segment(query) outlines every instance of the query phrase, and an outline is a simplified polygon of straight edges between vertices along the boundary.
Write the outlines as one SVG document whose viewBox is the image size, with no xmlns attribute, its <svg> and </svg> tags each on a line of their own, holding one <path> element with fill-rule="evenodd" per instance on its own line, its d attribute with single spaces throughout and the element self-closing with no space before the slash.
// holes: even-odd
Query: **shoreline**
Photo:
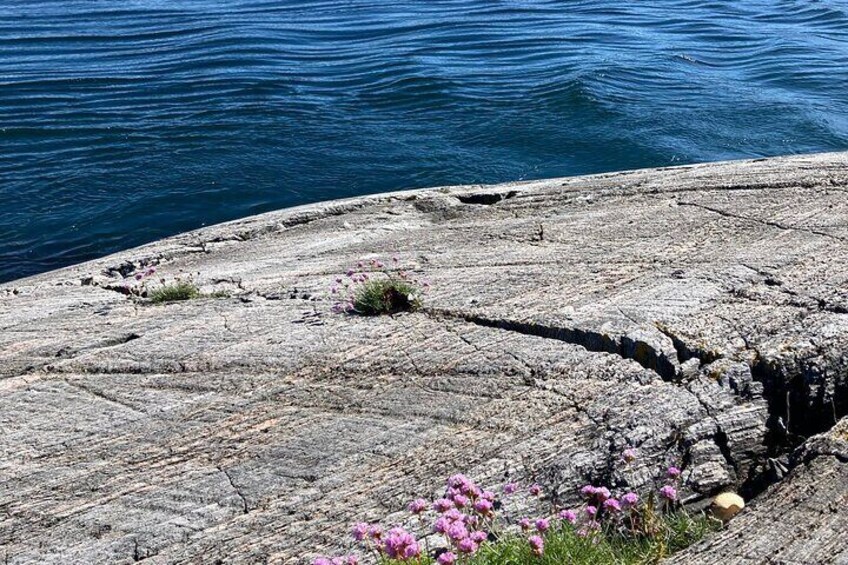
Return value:
<svg viewBox="0 0 848 565">
<path fill-rule="evenodd" d="M 594 174 L 488 184 L 450 185 L 400 190 L 322 201 L 280 209 L 206 226 L 180 233 L 83 262 L 0 283 L 0 289 L 20 283 L 49 276 L 63 271 L 79 269 L 87 265 L 98 266 L 103 263 L 120 261 L 141 251 L 160 247 L 167 248 L 170 243 L 182 245 L 184 240 L 200 242 L 232 237 L 242 231 L 252 232 L 283 229 L 324 217 L 345 213 L 367 205 L 398 201 L 405 201 L 429 194 L 463 195 L 472 196 L 477 194 L 500 195 L 515 190 L 521 191 L 553 187 L 560 183 L 563 188 L 582 182 L 602 181 L 620 176 L 643 175 L 649 172 L 662 172 L 689 171 L 694 169 L 729 168 L 737 166 L 753 166 L 763 162 L 773 163 L 784 161 L 803 161 L 809 158 L 824 158 L 840 156 L 843 152 L 825 152 L 698 163 L 656 168 L 631 169 Z M 242 225 L 248 230 L 236 230 Z"/>
<path fill-rule="evenodd" d="M 154 557 L 157 563 L 212 563 L 219 560 L 295 563 L 346 548 L 349 525 L 362 520 L 395 519 L 413 496 L 434 491 L 455 471 L 494 487 L 506 480 L 536 482 L 566 505 L 577 499 L 579 486 L 596 479 L 640 491 L 649 488 L 653 470 L 680 465 L 683 501 L 698 506 L 725 489 L 741 493 L 751 504 L 721 532 L 672 558 L 679 563 L 749 563 L 768 559 L 809 563 L 848 558 L 848 514 L 828 505 L 848 495 L 848 360 L 848 152 L 692 165 L 486 186 L 447 187 L 372 195 L 281 210 L 196 230 L 95 260 L 0 285 L 0 450 L 10 455 L 0 469 L 0 563 L 119 563 Z M 333 313 L 330 286 L 359 260 L 395 257 L 400 267 L 432 282 L 420 312 L 370 318 Z M 150 266 L 166 281 L 189 276 L 200 291 L 198 299 L 155 305 L 121 291 Z M 618 454 L 630 446 L 641 454 L 635 466 L 622 466 Z M 530 499 L 520 501 L 521 513 L 535 511 Z"/>
</svg>

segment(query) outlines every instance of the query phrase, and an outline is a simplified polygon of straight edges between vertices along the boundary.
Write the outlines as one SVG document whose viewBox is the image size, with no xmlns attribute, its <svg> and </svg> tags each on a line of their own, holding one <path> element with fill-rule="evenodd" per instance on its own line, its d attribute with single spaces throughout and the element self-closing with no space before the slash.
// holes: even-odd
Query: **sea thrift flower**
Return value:
<svg viewBox="0 0 848 565">
<path fill-rule="evenodd" d="M 603 502 L 603 507 L 611 511 L 617 512 L 621 512 L 621 505 L 619 501 L 613 498 L 610 498 Z"/>
<path fill-rule="evenodd" d="M 577 519 L 577 513 L 572 510 L 564 510 L 559 513 L 559 517 L 563 520 L 568 522 L 572 524 L 576 523 Z"/>
<path fill-rule="evenodd" d="M 672 466 L 668 468 L 667 473 L 668 477 L 673 478 L 678 478 L 681 474 L 681 470 L 674 466 Z"/>
<path fill-rule="evenodd" d="M 632 448 L 627 448 L 629 449 L 625 449 L 622 455 L 624 460 L 629 463 L 635 460 L 637 456 L 636 450 Z"/>
<path fill-rule="evenodd" d="M 313 560 L 312 565 L 332 565 L 332 561 L 328 558 L 324 557 L 318 557 Z"/>
<path fill-rule="evenodd" d="M 535 526 L 537 530 L 541 533 L 543 533 L 549 529 L 550 525 L 549 519 L 541 518 L 535 521 Z"/>
<path fill-rule="evenodd" d="M 504 494 L 508 494 L 507 495 L 515 493 L 517 491 L 518 487 L 517 483 L 511 482 L 504 485 L 503 490 Z"/>
<path fill-rule="evenodd" d="M 450 520 L 442 516 L 435 521 L 433 527 L 433 532 L 440 533 L 444 534 L 450 526 L 451 524 Z"/>
<path fill-rule="evenodd" d="M 451 509 L 454 508 L 454 504 L 452 500 L 445 498 L 436 500 L 433 504 L 433 507 L 436 511 L 441 512 L 446 512 Z"/>
<path fill-rule="evenodd" d="M 382 529 L 379 525 L 375 524 L 369 528 L 369 534 L 371 538 L 375 539 L 379 539 L 382 535 Z"/>
<path fill-rule="evenodd" d="M 454 507 L 444 513 L 444 517 L 450 521 L 463 521 L 467 516 Z"/>
<path fill-rule="evenodd" d="M 355 555 L 349 555 L 344 558 L 344 565 L 359 565 L 359 558 Z"/>
<path fill-rule="evenodd" d="M 456 545 L 460 552 L 468 554 L 472 554 L 476 552 L 478 548 L 478 544 L 470 538 L 464 538 Z"/>
<path fill-rule="evenodd" d="M 408 509 L 411 513 L 416 514 L 420 514 L 425 511 L 428 505 L 427 501 L 421 498 L 420 498 L 413 501 L 409 504 Z"/>
<path fill-rule="evenodd" d="M 383 550 L 389 558 L 396 559 L 410 559 L 420 555 L 420 548 L 414 536 L 402 528 L 394 528 L 389 531 L 383 544 Z"/>
<path fill-rule="evenodd" d="M 544 541 L 539 535 L 529 536 L 528 541 L 532 551 L 534 555 L 538 556 L 542 556 L 544 552 Z"/>
<path fill-rule="evenodd" d="M 454 488 L 459 489 L 463 492 L 470 487 L 471 482 L 465 475 L 461 474 L 455 474 L 448 478 L 447 484 L 450 488 Z"/>
<path fill-rule="evenodd" d="M 671 501 L 676 500 L 677 496 L 677 492 L 675 488 L 669 485 L 665 485 L 659 491 L 661 496 Z"/>
<path fill-rule="evenodd" d="M 539 496 L 541 493 L 541 486 L 537 484 L 534 484 L 529 487 L 529 491 L 531 495 L 535 496 Z"/>
<path fill-rule="evenodd" d="M 493 503 L 486 499 L 479 499 L 474 505 L 474 509 L 478 512 L 483 515 L 487 515 L 491 513 L 493 508 Z"/>
<path fill-rule="evenodd" d="M 461 494 L 458 494 L 453 497 L 453 501 L 457 508 L 464 508 L 469 502 L 469 498 Z"/>
<path fill-rule="evenodd" d="M 489 501 L 493 503 L 496 497 L 495 493 L 491 491 L 482 491 L 479 495 L 479 497 Z"/>
<path fill-rule="evenodd" d="M 369 529 L 369 525 L 363 522 L 355 525 L 352 531 L 352 535 L 356 541 L 360 541 L 364 540 L 368 533 Z"/>
<path fill-rule="evenodd" d="M 440 565 L 453 565 L 456 563 L 457 557 L 454 553 L 450 552 L 442 552 L 437 559 L 437 563 Z"/>
<path fill-rule="evenodd" d="M 594 517 L 597 513 L 597 507 L 590 505 L 586 507 L 585 511 L 590 517 Z"/>
<path fill-rule="evenodd" d="M 601 502 L 602 502 L 610 498 L 611 494 L 609 490 L 605 487 L 597 487 L 595 493 Z"/>
<path fill-rule="evenodd" d="M 471 533 L 469 537 L 476 543 L 480 544 L 488 539 L 488 533 L 483 531 L 476 531 Z"/>
<path fill-rule="evenodd" d="M 445 534 L 453 541 L 458 541 L 467 538 L 469 534 L 467 528 L 463 523 L 459 522 L 455 522 L 449 526 Z"/>
<path fill-rule="evenodd" d="M 531 521 L 527 518 L 521 518 L 518 523 L 522 530 L 526 530 L 530 529 L 531 525 Z"/>
<path fill-rule="evenodd" d="M 639 499 L 638 494 L 631 492 L 626 494 L 622 497 L 622 501 L 625 505 L 630 506 L 634 506 L 638 503 Z"/>
<path fill-rule="evenodd" d="M 580 491 L 581 493 L 584 497 L 592 497 L 596 494 L 597 490 L 595 486 L 589 485 L 585 485 L 587 486 L 582 487 Z"/>
</svg>

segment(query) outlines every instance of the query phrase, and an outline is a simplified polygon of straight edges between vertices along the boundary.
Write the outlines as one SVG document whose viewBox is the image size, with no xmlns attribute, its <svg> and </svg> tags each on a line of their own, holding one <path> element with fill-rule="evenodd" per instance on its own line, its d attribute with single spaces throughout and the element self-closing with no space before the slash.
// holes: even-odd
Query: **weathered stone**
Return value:
<svg viewBox="0 0 848 565">
<path fill-rule="evenodd" d="M 704 541 L 674 556 L 668 563 L 678 563 L 682 565 L 712 565 L 718 562 L 732 564 L 786 563 L 815 564 L 848 562 L 848 512 L 844 509 L 848 496 L 848 417 L 829 432 L 811 438 L 792 455 L 790 474 L 757 498 L 741 513 L 729 522 L 724 530 L 709 537 Z"/>
<path fill-rule="evenodd" d="M 735 516 L 746 506 L 743 498 L 737 494 L 732 492 L 724 492 L 715 497 L 711 506 L 712 514 L 719 519 L 726 522 Z"/>
<path fill-rule="evenodd" d="M 233 563 L 296 562 L 316 553 L 345 549 L 349 525 L 358 520 L 394 519 L 411 497 L 436 493 L 444 477 L 459 470 L 492 487 L 511 479 L 534 480 L 564 503 L 575 502 L 577 488 L 590 480 L 645 490 L 669 463 L 684 467 L 685 500 L 706 503 L 721 490 L 733 488 L 749 499 L 788 471 L 787 478 L 751 504 L 714 542 L 744 544 L 756 534 L 734 525 L 747 519 L 765 531 L 774 509 L 807 489 L 819 489 L 831 498 L 806 498 L 791 525 L 757 549 L 799 555 L 812 527 L 818 544 L 808 555 L 844 555 L 843 509 L 827 514 L 840 484 L 805 471 L 816 466 L 829 477 L 845 476 L 844 457 L 817 455 L 776 464 L 810 435 L 828 430 L 848 409 L 848 253 L 848 154 L 830 154 L 630 172 L 502 185 L 404 192 L 301 207 L 206 228 L 77 266 L 0 286 L 0 562 L 9 563 Z M 329 286 L 359 259 L 394 255 L 401 266 L 433 282 L 421 312 L 374 319 L 332 314 Z M 154 307 L 122 293 L 123 277 L 155 265 L 158 277 L 191 276 L 205 294 L 225 290 L 231 298 L 201 299 Z M 686 554 L 706 562 L 734 552 L 716 544 Z M 626 466 L 620 456 L 625 447 L 637 447 L 640 458 Z M 819 438 L 800 453 L 818 454 Z"/>
</svg>

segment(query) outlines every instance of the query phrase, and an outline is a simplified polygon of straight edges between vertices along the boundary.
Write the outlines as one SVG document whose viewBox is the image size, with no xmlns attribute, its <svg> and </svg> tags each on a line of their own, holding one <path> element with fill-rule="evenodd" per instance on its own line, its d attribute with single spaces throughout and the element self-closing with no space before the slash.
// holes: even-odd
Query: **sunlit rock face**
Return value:
<svg viewBox="0 0 848 565">
<path fill-rule="evenodd" d="M 729 489 L 751 502 L 720 535 L 688 551 L 685 562 L 748 563 L 772 549 L 789 562 L 820 562 L 846 554 L 844 511 L 827 506 L 845 495 L 845 438 L 833 424 L 848 411 L 845 355 L 848 338 L 848 154 L 827 154 L 498 185 L 403 192 L 286 210 L 195 231 L 89 263 L 0 286 L 0 563 L 120 563 L 154 557 L 156 563 L 295 562 L 348 547 L 353 522 L 391 519 L 415 497 L 436 495 L 446 476 L 459 471 L 492 488 L 509 481 L 535 482 L 564 505 L 577 500 L 579 486 L 591 482 L 642 491 L 652 488 L 657 471 L 674 464 L 682 469 L 681 499 L 696 506 Z M 366 317 L 334 310 L 333 286 L 373 258 L 426 282 L 418 312 Z M 198 298 L 152 305 L 134 285 L 179 279 L 197 286 Z M 797 488 L 820 493 L 789 509 Z M 630 447 L 640 455 L 628 464 L 621 454 Z M 814 545 L 803 532 L 819 527 Z"/>
</svg>

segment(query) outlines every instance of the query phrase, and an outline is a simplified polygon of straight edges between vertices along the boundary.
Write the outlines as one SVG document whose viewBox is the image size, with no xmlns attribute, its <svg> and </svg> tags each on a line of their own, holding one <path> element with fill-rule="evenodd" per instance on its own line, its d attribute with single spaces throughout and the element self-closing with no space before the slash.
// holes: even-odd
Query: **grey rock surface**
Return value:
<svg viewBox="0 0 848 565">
<path fill-rule="evenodd" d="M 729 562 L 750 564 L 767 563 L 848 563 L 845 538 L 848 533 L 848 513 L 845 508 L 848 498 L 848 418 L 843 418 L 838 425 L 828 432 L 813 437 L 791 456 L 792 472 L 758 498 L 748 510 L 729 522 L 727 528 L 668 560 L 668 564 L 705 565 Z"/>
<path fill-rule="evenodd" d="M 414 496 L 434 494 L 450 473 L 463 472 L 488 485 L 535 480 L 562 504 L 575 501 L 577 487 L 591 480 L 645 490 L 665 464 L 683 465 L 687 501 L 695 504 L 728 487 L 759 497 L 718 536 L 688 551 L 691 562 L 758 563 L 780 554 L 788 564 L 848 560 L 845 534 L 845 458 L 822 447 L 825 433 L 848 411 L 848 220 L 848 152 L 692 166 L 482 187 L 470 186 L 394 193 L 285 210 L 199 230 L 84 264 L 0 286 L 0 563 L 282 563 L 346 548 L 351 522 L 393 518 Z M 431 281 L 422 312 L 370 318 L 331 313 L 330 285 L 357 260 L 397 256 L 399 266 Z M 156 306 L 128 296 L 122 288 L 151 265 L 166 279 L 189 276 L 207 293 L 224 291 L 230 295 Z M 627 447 L 637 447 L 640 459 L 626 467 L 619 454 Z M 801 504 L 784 524 L 781 520 L 792 500 Z"/>
</svg>

